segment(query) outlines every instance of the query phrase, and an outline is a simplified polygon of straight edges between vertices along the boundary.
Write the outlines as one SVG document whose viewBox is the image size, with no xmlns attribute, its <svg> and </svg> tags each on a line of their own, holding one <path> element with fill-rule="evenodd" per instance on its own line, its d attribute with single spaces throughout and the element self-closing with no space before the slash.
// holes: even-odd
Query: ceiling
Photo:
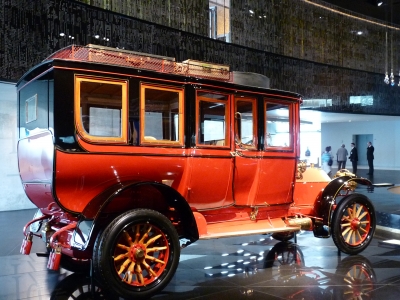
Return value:
<svg viewBox="0 0 400 300">
<path fill-rule="evenodd" d="M 380 20 L 388 22 L 395 24 L 400 25 L 400 0 L 322 0 L 324 1 L 348 10 Z M 378 6 L 378 2 L 382 2 L 382 5 Z"/>
<path fill-rule="evenodd" d="M 323 112 L 319 111 L 311 110 L 300 110 L 300 116 L 301 122 L 306 123 L 312 124 L 318 126 L 319 124 L 328 123 L 366 122 L 387 121 L 396 121 L 394 120 L 400 121 L 400 116 L 371 115 L 361 114 L 332 113 Z"/>
</svg>

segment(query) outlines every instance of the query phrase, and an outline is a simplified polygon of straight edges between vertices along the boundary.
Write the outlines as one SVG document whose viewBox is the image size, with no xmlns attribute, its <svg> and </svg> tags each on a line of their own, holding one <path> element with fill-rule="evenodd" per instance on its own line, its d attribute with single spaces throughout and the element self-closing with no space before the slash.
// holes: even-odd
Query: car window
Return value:
<svg viewBox="0 0 400 300">
<path fill-rule="evenodd" d="M 141 143 L 179 145 L 183 145 L 183 88 L 179 88 L 166 86 L 160 86 L 145 84 L 141 83 L 141 118 L 140 122 L 141 134 Z"/>
<path fill-rule="evenodd" d="M 106 78 L 83 76 L 76 75 L 75 78 L 75 118 L 78 131 L 81 136 L 88 141 L 112 143 L 127 143 L 127 82 L 123 80 L 118 80 Z"/>
<path fill-rule="evenodd" d="M 292 118 L 291 108 L 289 104 L 281 103 L 276 103 L 265 100 L 264 104 L 265 118 L 265 136 L 264 147 L 267 149 L 279 149 L 286 150 L 293 149 L 293 143 Z"/>
<path fill-rule="evenodd" d="M 197 129 L 197 138 L 196 145 L 201 146 L 218 147 L 229 146 L 229 108 L 228 95 L 209 92 L 198 92 L 197 95 L 196 107 Z"/>
</svg>

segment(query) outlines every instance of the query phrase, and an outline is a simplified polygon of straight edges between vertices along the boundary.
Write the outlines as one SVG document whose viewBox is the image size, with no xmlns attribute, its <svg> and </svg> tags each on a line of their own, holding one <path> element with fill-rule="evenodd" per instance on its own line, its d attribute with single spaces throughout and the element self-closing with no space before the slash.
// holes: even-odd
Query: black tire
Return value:
<svg viewBox="0 0 400 300">
<path fill-rule="evenodd" d="M 279 241 L 284 241 L 282 242 L 288 241 L 294 238 L 295 233 L 293 232 L 275 232 L 277 233 L 273 233 L 272 236 L 273 238 Z"/>
<path fill-rule="evenodd" d="M 94 248 L 93 263 L 95 275 L 106 289 L 126 299 L 147 299 L 163 289 L 173 277 L 179 263 L 180 247 L 178 235 L 172 223 L 162 213 L 147 209 L 137 209 L 126 212 L 114 219 L 104 230 Z"/>
<path fill-rule="evenodd" d="M 360 253 L 368 246 L 371 241 L 375 231 L 376 223 L 375 209 L 370 200 L 366 196 L 359 194 L 351 194 L 341 200 L 334 211 L 331 225 L 333 241 L 340 251 L 350 255 L 354 255 Z"/>
</svg>

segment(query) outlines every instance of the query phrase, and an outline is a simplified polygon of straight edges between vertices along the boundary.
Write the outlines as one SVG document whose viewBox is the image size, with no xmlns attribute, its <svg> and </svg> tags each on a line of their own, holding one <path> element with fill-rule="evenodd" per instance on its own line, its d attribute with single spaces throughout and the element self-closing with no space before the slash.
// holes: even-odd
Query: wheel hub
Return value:
<svg viewBox="0 0 400 300">
<path fill-rule="evenodd" d="M 144 260 L 146 253 L 146 248 L 144 245 L 140 245 L 136 244 L 137 245 L 133 245 L 130 249 L 130 258 L 132 261 L 139 262 Z"/>
<path fill-rule="evenodd" d="M 358 230 L 360 227 L 361 223 L 359 219 L 357 218 L 353 219 L 351 222 L 351 226 L 352 230 Z"/>
</svg>

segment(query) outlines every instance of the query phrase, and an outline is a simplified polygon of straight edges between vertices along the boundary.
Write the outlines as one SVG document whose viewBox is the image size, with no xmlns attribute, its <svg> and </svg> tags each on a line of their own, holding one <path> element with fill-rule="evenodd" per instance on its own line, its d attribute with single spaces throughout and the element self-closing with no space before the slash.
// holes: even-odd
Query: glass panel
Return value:
<svg viewBox="0 0 400 300">
<path fill-rule="evenodd" d="M 37 118 L 37 94 L 35 94 L 35 95 L 27 99 L 26 102 L 25 108 L 26 110 L 26 123 L 29 123 L 36 120 Z"/>
<path fill-rule="evenodd" d="M 227 108 L 227 101 L 228 97 L 225 95 L 206 93 L 200 92 L 202 93 L 198 93 L 198 128 L 199 132 L 197 144 L 207 145 L 222 146 L 229 145 L 227 137 L 227 130 L 226 126 L 228 109 Z"/>
<path fill-rule="evenodd" d="M 118 84 L 114 84 L 105 82 L 89 81 L 82 81 L 80 87 L 80 100 L 81 120 L 83 127 L 87 134 L 92 136 L 115 137 L 122 137 L 122 123 L 121 119 L 122 105 L 122 86 Z"/>
<path fill-rule="evenodd" d="M 291 143 L 292 139 L 291 137 L 290 122 L 290 113 L 289 106 L 284 104 L 268 103 L 265 104 L 266 116 L 266 126 L 265 130 L 266 134 L 265 139 L 265 143 L 266 147 L 292 147 Z"/>
<path fill-rule="evenodd" d="M 230 0 L 209 0 L 209 32 L 210 38 L 218 39 L 223 41 L 230 42 Z"/>
<path fill-rule="evenodd" d="M 181 92 L 170 90 L 146 87 L 144 90 L 144 105 L 145 109 L 144 116 L 144 141 L 169 141 L 178 142 L 180 139 L 180 131 L 179 124 L 181 116 L 179 101 Z"/>
<path fill-rule="evenodd" d="M 254 122 L 255 122 L 253 114 L 254 112 L 254 103 L 256 102 L 250 101 L 244 101 L 240 100 L 236 102 L 236 113 L 238 113 L 236 117 L 237 126 L 240 126 L 240 128 L 237 128 L 237 133 L 235 134 L 240 134 L 238 143 L 244 146 L 255 146 L 255 127 Z"/>
<path fill-rule="evenodd" d="M 53 98 L 53 88 L 54 82 L 51 78 L 54 76 L 52 71 L 36 79 L 27 84 L 23 80 L 19 85 L 19 87 L 24 87 L 18 91 L 19 119 L 19 137 L 22 138 L 35 134 L 40 131 L 44 130 L 53 129 L 53 106 L 49 104 L 51 103 Z M 0 117 L 3 111 L 0 108 Z M 49 122 L 51 122 L 50 128 L 49 126 Z M 4 97 L 4 92 L 2 90 L 3 95 Z"/>
</svg>

